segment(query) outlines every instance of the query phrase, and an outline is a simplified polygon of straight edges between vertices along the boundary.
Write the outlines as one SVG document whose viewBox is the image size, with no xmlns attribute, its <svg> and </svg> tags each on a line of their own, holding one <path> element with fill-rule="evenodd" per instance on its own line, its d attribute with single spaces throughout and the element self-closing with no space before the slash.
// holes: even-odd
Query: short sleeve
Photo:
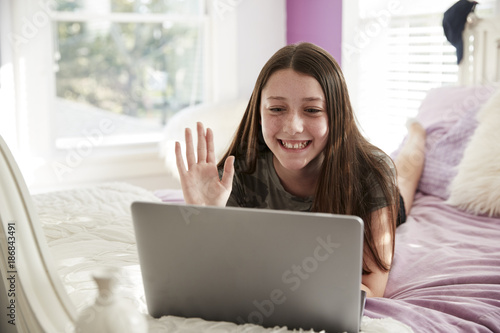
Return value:
<svg viewBox="0 0 500 333">
<path fill-rule="evenodd" d="M 369 200 L 371 202 L 369 204 L 371 207 L 370 211 L 375 211 L 382 208 L 387 207 L 389 204 L 383 192 L 379 182 L 376 178 L 374 173 L 370 172 L 367 178 L 367 188 L 368 190 L 365 196 L 365 200 Z M 389 171 L 389 179 L 392 179 L 394 186 L 396 183 L 396 176 L 395 167 L 393 161 L 387 155 L 383 154 L 376 154 L 379 158 L 379 162 L 386 164 L 384 169 Z"/>
</svg>

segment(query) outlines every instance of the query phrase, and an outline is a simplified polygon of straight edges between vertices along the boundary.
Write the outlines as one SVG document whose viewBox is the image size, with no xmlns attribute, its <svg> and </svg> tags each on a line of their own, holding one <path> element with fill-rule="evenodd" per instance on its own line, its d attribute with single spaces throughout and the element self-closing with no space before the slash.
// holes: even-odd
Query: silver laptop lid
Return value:
<svg viewBox="0 0 500 333">
<path fill-rule="evenodd" d="M 358 332 L 361 312 L 360 292 L 362 261 L 363 223 L 360 218 L 352 216 L 241 208 L 222 208 L 160 203 L 135 202 L 131 205 L 148 310 L 152 316 L 172 315 L 183 317 L 198 317 L 212 321 L 227 321 L 239 324 L 252 323 L 266 327 L 283 326 L 332 332 Z"/>
</svg>

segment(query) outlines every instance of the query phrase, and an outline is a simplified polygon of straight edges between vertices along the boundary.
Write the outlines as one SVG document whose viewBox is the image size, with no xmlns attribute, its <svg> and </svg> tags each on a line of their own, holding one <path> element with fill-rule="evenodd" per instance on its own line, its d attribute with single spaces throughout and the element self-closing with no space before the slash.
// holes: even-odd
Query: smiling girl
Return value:
<svg viewBox="0 0 500 333">
<path fill-rule="evenodd" d="M 365 228 L 364 237 L 362 289 L 370 296 L 383 296 L 394 252 L 395 226 L 405 221 L 422 170 L 425 139 L 425 131 L 418 123 L 410 126 L 408 139 L 395 165 L 387 155 L 367 141 L 359 131 L 350 102 L 346 84 L 339 66 L 331 55 L 316 45 L 308 43 L 300 43 L 283 47 L 270 58 L 261 71 L 246 110 L 229 149 L 217 165 L 215 159 L 212 129 L 204 130 L 202 123 L 197 123 L 197 159 L 194 152 L 192 133 L 186 128 L 186 151 L 187 169 L 184 163 L 179 143 L 176 143 L 176 158 L 185 200 L 188 204 L 249 207 L 356 215 L 363 219 Z M 405 169 L 404 178 L 396 176 L 396 169 Z"/>
</svg>

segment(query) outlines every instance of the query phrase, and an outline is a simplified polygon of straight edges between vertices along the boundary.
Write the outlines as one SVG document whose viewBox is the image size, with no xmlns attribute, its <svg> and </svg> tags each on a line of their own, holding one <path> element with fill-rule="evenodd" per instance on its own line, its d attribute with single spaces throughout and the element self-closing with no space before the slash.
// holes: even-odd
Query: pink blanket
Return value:
<svg viewBox="0 0 500 333">
<path fill-rule="evenodd" d="M 384 317 L 391 317 L 409 325 L 417 332 L 468 332 L 500 332 L 500 219 L 467 214 L 447 205 L 441 198 L 418 194 L 410 215 L 406 223 L 397 229 L 395 257 L 384 298 L 373 298 L 367 300 L 365 315 L 375 318 Z"/>
</svg>

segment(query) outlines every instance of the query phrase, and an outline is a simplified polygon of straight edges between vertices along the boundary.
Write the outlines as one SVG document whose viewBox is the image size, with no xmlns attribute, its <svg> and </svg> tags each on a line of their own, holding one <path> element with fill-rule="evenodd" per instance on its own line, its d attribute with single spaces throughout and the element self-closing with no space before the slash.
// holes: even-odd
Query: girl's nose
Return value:
<svg viewBox="0 0 500 333">
<path fill-rule="evenodd" d="M 294 135 L 303 131 L 303 120 L 300 114 L 297 112 L 291 111 L 287 116 L 285 120 L 284 128 L 284 132 L 285 132 L 291 135 Z"/>
</svg>

